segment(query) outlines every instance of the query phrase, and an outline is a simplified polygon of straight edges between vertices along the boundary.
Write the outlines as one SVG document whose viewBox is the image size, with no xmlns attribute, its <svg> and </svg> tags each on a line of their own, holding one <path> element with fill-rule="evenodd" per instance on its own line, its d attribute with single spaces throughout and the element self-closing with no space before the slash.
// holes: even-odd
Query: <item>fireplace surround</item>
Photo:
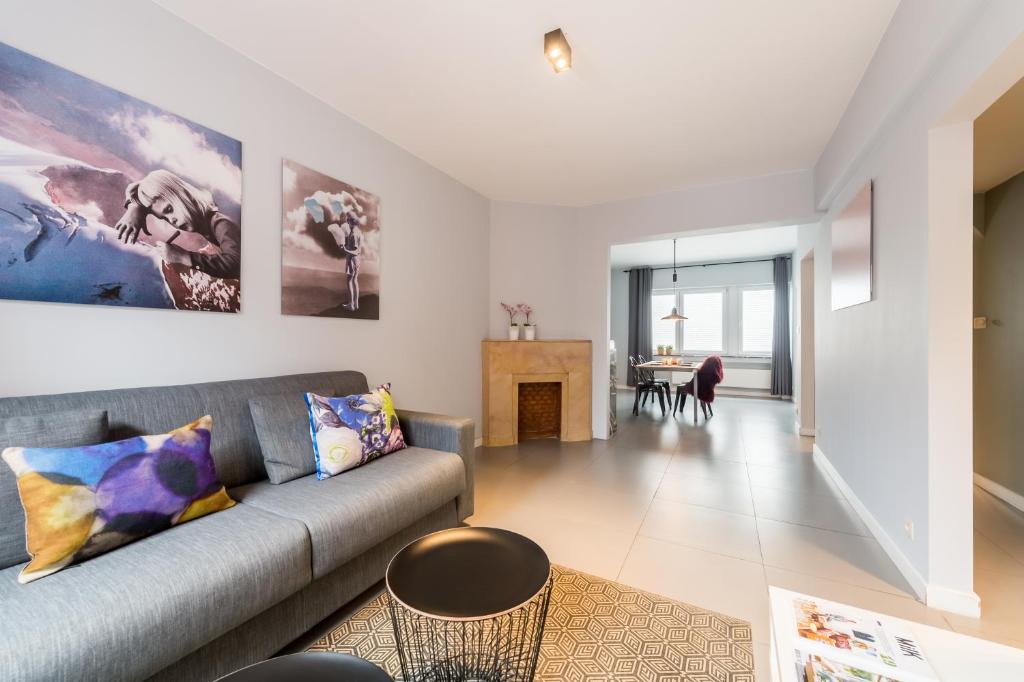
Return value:
<svg viewBox="0 0 1024 682">
<path fill-rule="evenodd" d="M 526 384 L 546 384 L 549 388 L 526 387 L 525 394 L 528 399 L 536 401 L 539 396 L 559 385 L 559 415 L 557 433 L 550 434 L 566 441 L 590 440 L 592 436 L 591 413 L 591 381 L 592 349 L 590 340 L 499 341 L 486 339 L 482 344 L 483 376 L 483 421 L 484 443 L 489 446 L 503 446 L 518 443 L 520 439 L 520 386 Z M 527 428 L 522 437 L 540 437 Z M 542 397 L 544 403 L 550 403 L 550 397 Z M 552 421 L 545 416 L 546 427 Z"/>
</svg>

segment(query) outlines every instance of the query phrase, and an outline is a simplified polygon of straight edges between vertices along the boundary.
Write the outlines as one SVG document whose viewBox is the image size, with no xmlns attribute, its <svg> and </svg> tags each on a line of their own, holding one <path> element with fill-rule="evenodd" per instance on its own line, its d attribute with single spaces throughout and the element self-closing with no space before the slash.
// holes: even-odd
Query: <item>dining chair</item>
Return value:
<svg viewBox="0 0 1024 682">
<path fill-rule="evenodd" d="M 636 377 L 636 391 L 633 409 L 633 414 L 638 416 L 640 407 L 646 404 L 647 398 L 649 394 L 653 404 L 653 395 L 657 393 L 663 416 L 666 412 L 665 405 L 667 399 L 671 403 L 671 396 L 665 390 L 661 383 L 655 380 L 653 372 L 638 366 L 643 363 L 637 357 L 629 356 L 630 366 L 634 369 Z"/>
<path fill-rule="evenodd" d="M 672 389 L 670 380 L 657 380 L 656 375 L 652 369 L 650 372 L 652 378 L 654 378 L 661 386 L 666 396 L 666 400 L 671 407 L 672 397 Z M 648 362 L 648 359 L 642 355 L 638 356 L 640 362 L 644 363 Z"/>
<path fill-rule="evenodd" d="M 705 420 L 714 415 L 712 405 L 715 399 L 715 387 L 724 380 L 724 369 L 721 357 L 716 355 L 707 357 L 696 371 L 698 382 L 698 391 L 699 395 L 695 397 L 699 402 Z M 693 395 L 693 378 L 689 381 L 677 387 L 675 402 L 673 406 L 673 414 L 684 409 L 687 395 Z"/>
</svg>

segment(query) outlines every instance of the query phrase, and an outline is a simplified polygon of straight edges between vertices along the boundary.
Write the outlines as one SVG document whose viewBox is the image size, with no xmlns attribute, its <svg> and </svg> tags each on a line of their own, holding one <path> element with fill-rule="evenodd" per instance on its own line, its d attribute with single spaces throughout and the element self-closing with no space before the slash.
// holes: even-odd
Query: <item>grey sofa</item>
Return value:
<svg viewBox="0 0 1024 682">
<path fill-rule="evenodd" d="M 109 440 L 165 432 L 208 413 L 214 417 L 212 453 L 222 482 L 240 505 L 178 526 L 23 586 L 15 581 L 22 564 L 8 565 L 0 555 L 0 680 L 209 680 L 272 655 L 380 580 L 391 556 L 405 544 L 427 533 L 456 525 L 473 511 L 473 421 L 399 410 L 400 424 L 410 447 L 321 482 L 309 476 L 275 486 L 268 481 L 248 405 L 250 397 L 308 391 L 337 396 L 367 391 L 367 379 L 359 372 L 334 372 L 237 381 L 0 399 L 0 418 L 86 409 L 107 409 L 110 425 Z M 0 515 L 24 514 L 8 486 L 0 492 Z"/>
</svg>

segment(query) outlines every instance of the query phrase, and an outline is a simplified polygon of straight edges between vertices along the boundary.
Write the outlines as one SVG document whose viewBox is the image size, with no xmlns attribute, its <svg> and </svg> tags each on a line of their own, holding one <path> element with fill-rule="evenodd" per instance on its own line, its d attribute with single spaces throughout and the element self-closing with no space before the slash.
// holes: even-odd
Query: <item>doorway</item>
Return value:
<svg viewBox="0 0 1024 682">
<path fill-rule="evenodd" d="M 1017 609 L 1001 609 L 1003 603 L 1019 603 L 1024 586 L 1024 462 L 1019 445 L 1024 433 L 1019 417 L 1020 395 L 1024 388 L 1024 354 L 1018 340 L 1024 325 L 1024 294 L 1017 282 L 1024 263 L 1024 232 L 1019 228 L 1024 218 L 1024 138 L 1020 134 L 1020 122 L 1024 113 L 1024 79 L 1012 87 L 979 116 L 974 123 L 974 266 L 973 381 L 974 547 L 975 561 L 974 588 L 982 600 L 983 614 L 979 626 L 987 634 L 1019 646 L 1024 640 L 1024 615 Z"/>
</svg>

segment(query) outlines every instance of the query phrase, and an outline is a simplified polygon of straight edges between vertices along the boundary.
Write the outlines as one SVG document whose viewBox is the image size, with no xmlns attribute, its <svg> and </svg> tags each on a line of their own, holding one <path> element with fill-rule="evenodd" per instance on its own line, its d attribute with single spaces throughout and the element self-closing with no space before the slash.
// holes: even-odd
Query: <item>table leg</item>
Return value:
<svg viewBox="0 0 1024 682">
<path fill-rule="evenodd" d="M 693 405 L 693 419 L 694 425 L 698 425 L 698 412 L 697 408 L 699 401 L 698 371 L 694 370 L 693 375 L 694 398 Z"/>
</svg>

